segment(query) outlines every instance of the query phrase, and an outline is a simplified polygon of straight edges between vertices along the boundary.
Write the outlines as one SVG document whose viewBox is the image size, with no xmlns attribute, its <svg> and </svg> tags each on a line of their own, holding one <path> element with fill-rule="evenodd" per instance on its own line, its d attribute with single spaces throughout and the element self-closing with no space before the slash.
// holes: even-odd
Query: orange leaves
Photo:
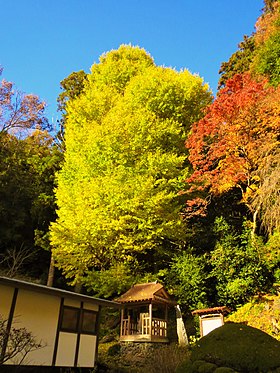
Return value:
<svg viewBox="0 0 280 373">
<path fill-rule="evenodd" d="M 280 3 L 280 2 L 276 1 L 275 1 L 273 5 L 272 11 L 266 13 L 261 15 L 258 19 L 255 26 L 256 30 L 255 39 L 256 44 L 259 45 L 265 43 L 268 38 L 277 30 L 277 24 L 276 22 L 279 17 Z"/>
<path fill-rule="evenodd" d="M 219 194 L 227 191 L 240 183 L 249 186 L 252 181 L 251 176 L 252 172 L 257 169 L 263 157 L 278 144 L 277 134 L 280 128 L 279 116 L 280 112 L 280 90 L 266 86 L 266 80 L 258 81 L 253 80 L 247 72 L 246 74 L 236 74 L 233 79 L 229 79 L 224 89 L 220 90 L 218 97 L 208 109 L 206 116 L 193 126 L 192 132 L 186 144 L 190 153 L 189 158 L 194 170 L 193 175 L 187 181 L 193 185 L 209 188 L 212 193 Z"/>
</svg>

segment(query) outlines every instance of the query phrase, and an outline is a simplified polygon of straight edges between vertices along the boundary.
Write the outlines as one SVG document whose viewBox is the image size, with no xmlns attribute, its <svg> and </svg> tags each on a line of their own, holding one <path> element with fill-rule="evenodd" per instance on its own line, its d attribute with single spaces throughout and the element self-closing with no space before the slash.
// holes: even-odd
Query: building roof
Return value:
<svg viewBox="0 0 280 373">
<path fill-rule="evenodd" d="M 210 308 L 200 309 L 193 311 L 192 312 L 193 315 L 203 315 L 217 313 L 226 314 L 230 312 L 230 309 L 226 306 L 218 306 L 220 307 L 216 307 Z"/>
<path fill-rule="evenodd" d="M 170 296 L 164 288 L 163 285 L 157 282 L 152 282 L 150 283 L 140 284 L 136 284 L 132 287 L 124 294 L 115 301 L 123 304 L 128 303 L 142 302 L 167 303 L 174 306 L 176 302 L 172 300 Z"/>
<path fill-rule="evenodd" d="M 2 284 L 8 286 L 16 288 L 23 289 L 40 293 L 42 293 L 63 298 L 68 298 L 89 303 L 96 304 L 103 306 L 120 308 L 120 304 L 116 302 L 101 299 L 90 296 L 77 293 L 56 288 L 24 281 L 5 277 L 0 277 L 0 285 Z"/>
</svg>

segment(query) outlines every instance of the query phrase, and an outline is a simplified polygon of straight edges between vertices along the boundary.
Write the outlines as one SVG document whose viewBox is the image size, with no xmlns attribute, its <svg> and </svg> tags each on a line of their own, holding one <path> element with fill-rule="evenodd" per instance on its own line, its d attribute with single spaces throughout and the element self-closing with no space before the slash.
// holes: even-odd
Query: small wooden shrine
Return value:
<svg viewBox="0 0 280 373">
<path fill-rule="evenodd" d="M 203 309 L 199 309 L 192 312 L 192 315 L 197 315 L 199 316 L 200 326 L 200 336 L 202 337 L 206 335 L 212 331 L 213 330 L 223 325 L 224 325 L 224 315 L 230 312 L 229 308 L 225 306 L 222 306 L 218 307 Z"/>
<path fill-rule="evenodd" d="M 119 298 L 115 300 L 123 305 L 121 313 L 121 320 L 120 341 L 141 342 L 168 342 L 167 330 L 168 316 L 168 307 L 174 307 L 177 303 L 172 300 L 170 296 L 161 284 L 157 282 L 151 282 L 153 283 L 137 284 L 135 285 Z"/>
</svg>

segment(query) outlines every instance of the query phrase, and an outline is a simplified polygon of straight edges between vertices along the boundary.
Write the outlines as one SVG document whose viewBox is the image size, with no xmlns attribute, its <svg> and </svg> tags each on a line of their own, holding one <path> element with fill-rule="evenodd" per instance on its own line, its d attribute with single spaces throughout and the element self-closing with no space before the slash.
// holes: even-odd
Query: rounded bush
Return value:
<svg viewBox="0 0 280 373">
<path fill-rule="evenodd" d="M 198 373 L 212 373 L 216 370 L 217 366 L 218 365 L 208 362 L 203 363 L 205 364 L 200 365 L 198 369 Z"/>
<path fill-rule="evenodd" d="M 253 372 L 257 371 L 266 372 L 274 370 L 280 366 L 280 342 L 260 330 L 241 324 L 229 323 L 214 330 L 204 337 L 200 339 L 199 344 L 192 350 L 191 361 L 200 360 L 204 360 L 208 362 L 215 363 L 219 366 L 228 367 L 241 372 Z"/>
<path fill-rule="evenodd" d="M 197 360 L 193 362 L 192 366 L 194 371 L 198 371 L 199 367 L 205 364 L 207 362 L 204 360 Z"/>
<path fill-rule="evenodd" d="M 234 370 L 228 367 L 221 367 L 217 368 L 214 372 L 215 373 L 231 373 L 235 372 Z"/>
<path fill-rule="evenodd" d="M 190 360 L 186 360 L 186 361 L 179 365 L 179 367 L 177 367 L 176 372 L 177 373 L 195 373 L 194 369 L 193 371 L 193 366 Z"/>
</svg>

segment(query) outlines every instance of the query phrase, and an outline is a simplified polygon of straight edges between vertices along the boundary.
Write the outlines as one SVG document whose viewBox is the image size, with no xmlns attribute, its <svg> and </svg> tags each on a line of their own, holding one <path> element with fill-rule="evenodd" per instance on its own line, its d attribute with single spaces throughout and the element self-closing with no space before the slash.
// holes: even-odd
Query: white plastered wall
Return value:
<svg viewBox="0 0 280 373">
<path fill-rule="evenodd" d="M 78 364 L 76 364 L 80 367 L 90 367 L 94 366 L 95 356 L 96 347 L 97 337 L 92 335 L 81 335 L 80 338 L 80 343 L 78 359 Z"/>
<path fill-rule="evenodd" d="M 18 293 L 16 301 L 12 326 L 16 328 L 24 327 L 33 334 L 37 342 L 41 342 L 44 347 L 28 354 L 21 365 L 30 365 L 41 366 L 39 365 L 51 366 L 52 363 L 57 330 L 61 298 L 60 297 L 32 291 L 33 290 L 18 289 Z M 76 348 L 77 334 L 73 333 L 59 332 L 58 347 L 55 366 L 62 366 L 73 367 L 74 363 Z M 95 359 L 97 340 L 97 336 L 80 334 L 80 341 L 77 365 L 81 367 L 93 367 Z M 0 284 L 0 316 L 8 320 L 15 288 Z M 75 300 L 65 298 L 64 304 L 70 306 L 80 308 L 82 302 Z M 85 302 L 82 308 L 98 312 L 99 308 L 98 305 Z M 11 361 L 7 361 L 6 364 L 17 364 L 19 357 Z"/>
<path fill-rule="evenodd" d="M 24 327 L 34 335 L 36 342 L 40 342 L 44 347 L 41 348 L 29 353 L 21 364 L 25 365 L 52 365 L 52 361 L 59 313 L 60 303 L 60 298 L 47 295 L 36 292 L 28 291 L 23 289 L 19 289 L 12 326 L 16 327 Z"/>
<path fill-rule="evenodd" d="M 222 315 L 218 316 L 215 316 L 211 317 L 201 318 L 201 335 L 202 337 L 206 335 L 215 329 L 223 325 L 224 324 Z"/>
<path fill-rule="evenodd" d="M 73 333 L 61 332 L 59 334 L 59 340 L 57 354 L 56 362 L 56 366 L 74 367 L 74 363 L 76 348 L 77 334 Z"/>
</svg>

